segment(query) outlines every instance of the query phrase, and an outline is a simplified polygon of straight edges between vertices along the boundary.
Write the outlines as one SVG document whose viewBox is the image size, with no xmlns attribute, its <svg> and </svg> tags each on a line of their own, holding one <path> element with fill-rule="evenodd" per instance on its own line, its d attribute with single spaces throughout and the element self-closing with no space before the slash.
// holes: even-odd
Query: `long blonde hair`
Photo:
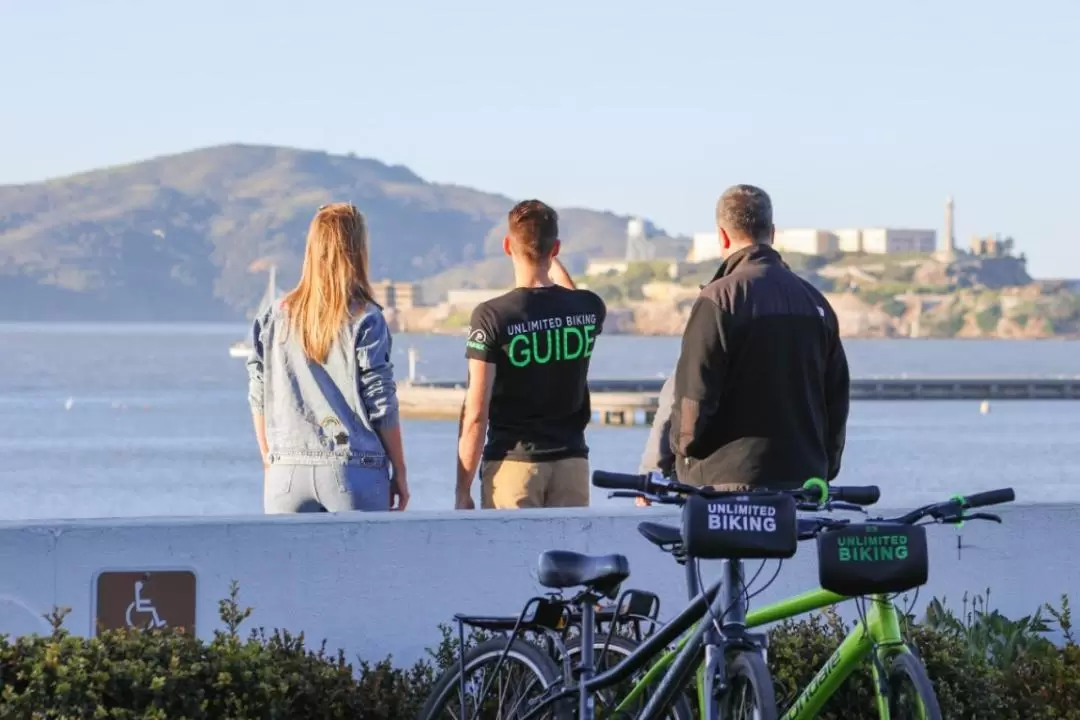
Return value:
<svg viewBox="0 0 1080 720">
<path fill-rule="evenodd" d="M 283 302 L 289 318 L 290 329 L 297 333 L 305 355 L 313 361 L 325 364 L 335 338 L 356 311 L 373 298 L 368 272 L 368 233 L 365 217 L 350 203 L 335 203 L 320 207 L 309 227 L 301 278 L 297 286 L 286 295 Z"/>
</svg>

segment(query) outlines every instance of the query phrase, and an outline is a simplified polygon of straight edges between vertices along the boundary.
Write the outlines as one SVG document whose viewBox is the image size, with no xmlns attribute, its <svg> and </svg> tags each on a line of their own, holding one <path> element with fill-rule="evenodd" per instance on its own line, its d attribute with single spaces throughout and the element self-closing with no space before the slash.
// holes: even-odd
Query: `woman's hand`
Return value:
<svg viewBox="0 0 1080 720">
<path fill-rule="evenodd" d="M 405 511 L 410 497 L 406 473 L 404 469 L 395 467 L 393 473 L 390 483 L 390 511 Z"/>
</svg>

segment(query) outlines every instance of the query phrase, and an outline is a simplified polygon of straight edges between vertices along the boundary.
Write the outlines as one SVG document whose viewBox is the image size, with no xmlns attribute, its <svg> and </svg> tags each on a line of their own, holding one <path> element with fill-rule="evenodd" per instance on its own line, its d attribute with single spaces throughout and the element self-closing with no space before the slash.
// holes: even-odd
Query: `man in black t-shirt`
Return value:
<svg viewBox="0 0 1080 720">
<path fill-rule="evenodd" d="M 481 477 L 481 508 L 580 507 L 589 505 L 589 465 L 584 430 L 591 416 L 587 378 L 590 357 L 606 316 L 605 303 L 593 292 L 577 289 L 556 256 L 560 248 L 557 212 L 535 199 L 520 203 L 509 212 L 509 231 L 502 244 L 514 265 L 516 289 L 477 306 L 472 315 L 466 346 L 469 381 L 460 427 L 455 508 L 474 509 L 471 487 L 479 465 Z"/>
</svg>

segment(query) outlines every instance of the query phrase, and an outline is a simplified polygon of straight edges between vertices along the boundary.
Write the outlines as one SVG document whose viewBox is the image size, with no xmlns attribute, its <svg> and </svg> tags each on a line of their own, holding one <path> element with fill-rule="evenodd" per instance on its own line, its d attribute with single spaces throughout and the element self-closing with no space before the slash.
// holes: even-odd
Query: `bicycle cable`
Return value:
<svg viewBox="0 0 1080 720">
<path fill-rule="evenodd" d="M 765 591 L 776 581 L 784 563 L 784 559 L 780 559 L 772 577 L 770 579 L 766 584 L 747 597 L 747 606 L 749 612 L 749 601 L 756 597 Z"/>
<path fill-rule="evenodd" d="M 734 606 L 734 601 L 723 609 L 718 618 L 712 607 L 712 603 L 707 603 L 706 608 L 710 621 L 718 633 L 722 633 L 722 624 L 724 619 Z M 699 587 L 705 587 L 701 573 L 700 560 L 693 560 L 697 582 Z M 745 582 L 740 579 L 740 583 L 742 587 L 741 595 L 745 597 L 747 590 Z"/>
<path fill-rule="evenodd" d="M 750 589 L 764 570 L 767 560 L 763 559 L 757 570 L 748 582 L 743 584 L 744 594 L 744 601 L 745 609 L 748 613 L 750 600 L 757 595 L 760 591 L 751 594 Z"/>
<path fill-rule="evenodd" d="M 764 569 L 768 561 L 763 559 L 757 571 L 748 583 L 740 580 L 742 590 L 741 594 L 746 612 L 749 612 L 750 601 L 765 591 L 777 580 L 785 560 L 780 559 L 773 575 L 762 587 L 750 594 L 750 588 Z M 734 602 L 722 610 L 719 617 L 713 612 L 711 604 L 707 605 L 707 610 L 714 627 L 718 632 L 722 632 L 722 624 L 723 620 L 733 607 Z M 695 561 L 695 571 L 699 587 L 704 585 L 700 568 L 700 561 Z"/>
</svg>

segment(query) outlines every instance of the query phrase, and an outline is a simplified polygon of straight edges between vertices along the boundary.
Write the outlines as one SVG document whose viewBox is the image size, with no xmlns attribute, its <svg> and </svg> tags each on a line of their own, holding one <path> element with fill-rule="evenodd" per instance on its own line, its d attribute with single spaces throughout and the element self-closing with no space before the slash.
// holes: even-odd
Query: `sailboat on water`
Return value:
<svg viewBox="0 0 1080 720">
<path fill-rule="evenodd" d="M 278 300 L 283 293 L 277 288 L 276 281 L 276 265 L 271 264 L 268 269 L 268 285 L 256 309 L 256 313 L 261 312 L 267 308 L 269 304 Z M 251 343 L 245 339 L 232 344 L 229 349 L 229 355 L 234 358 L 241 358 L 246 359 L 249 355 L 252 349 Z"/>
</svg>

